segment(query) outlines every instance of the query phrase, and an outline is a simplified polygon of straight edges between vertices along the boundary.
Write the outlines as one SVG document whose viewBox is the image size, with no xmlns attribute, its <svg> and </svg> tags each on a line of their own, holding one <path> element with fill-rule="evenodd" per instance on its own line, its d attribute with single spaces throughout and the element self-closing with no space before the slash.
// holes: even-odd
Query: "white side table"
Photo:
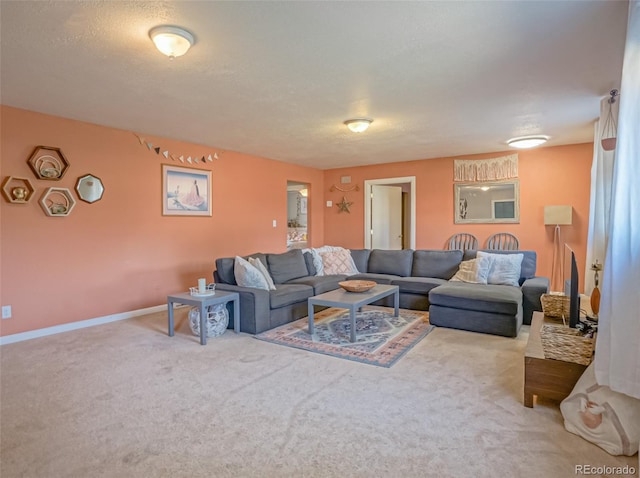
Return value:
<svg viewBox="0 0 640 478">
<path fill-rule="evenodd" d="M 199 308 L 200 318 L 200 341 L 201 345 L 206 345 L 207 339 L 207 329 L 206 325 L 207 315 L 205 311 L 207 307 L 219 304 L 226 304 L 233 300 L 233 320 L 235 333 L 240 333 L 240 327 L 239 294 L 236 292 L 216 291 L 214 295 L 202 297 L 194 296 L 189 293 L 181 293 L 173 295 L 169 295 L 167 300 L 168 304 L 168 336 L 174 336 L 174 327 L 173 304 L 176 303 L 195 306 Z"/>
</svg>

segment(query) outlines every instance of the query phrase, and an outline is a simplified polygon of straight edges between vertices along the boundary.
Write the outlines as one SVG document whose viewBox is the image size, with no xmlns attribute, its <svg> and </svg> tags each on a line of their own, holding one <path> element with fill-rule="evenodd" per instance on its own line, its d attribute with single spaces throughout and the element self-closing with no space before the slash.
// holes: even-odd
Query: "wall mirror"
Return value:
<svg viewBox="0 0 640 478">
<path fill-rule="evenodd" d="M 79 198 L 85 202 L 92 203 L 101 199 L 104 192 L 104 187 L 101 181 L 98 177 L 89 174 L 84 176 L 79 177 L 76 184 L 76 190 Z"/>
<path fill-rule="evenodd" d="M 519 180 L 510 180 L 509 181 L 491 182 L 461 183 L 454 184 L 454 220 L 455 224 L 476 223 L 519 223 Z"/>
</svg>

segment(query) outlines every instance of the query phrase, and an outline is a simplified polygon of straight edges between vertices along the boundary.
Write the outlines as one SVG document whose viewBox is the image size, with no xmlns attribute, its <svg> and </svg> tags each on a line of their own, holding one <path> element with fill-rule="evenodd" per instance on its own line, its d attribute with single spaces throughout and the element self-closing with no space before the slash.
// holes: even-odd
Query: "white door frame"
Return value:
<svg viewBox="0 0 640 478">
<path fill-rule="evenodd" d="M 416 220 L 416 180 L 415 176 L 408 177 L 388 178 L 364 181 L 364 246 L 367 250 L 371 248 L 371 201 L 372 185 L 410 184 L 410 209 L 409 222 L 410 233 L 409 248 L 415 250 Z"/>
</svg>

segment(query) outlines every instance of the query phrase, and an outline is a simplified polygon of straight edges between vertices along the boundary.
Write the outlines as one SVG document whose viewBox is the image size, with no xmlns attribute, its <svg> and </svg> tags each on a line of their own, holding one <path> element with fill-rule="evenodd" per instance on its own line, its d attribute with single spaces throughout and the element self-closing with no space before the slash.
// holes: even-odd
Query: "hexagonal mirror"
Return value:
<svg viewBox="0 0 640 478">
<path fill-rule="evenodd" d="M 102 198 L 104 191 L 104 187 L 100 178 L 90 174 L 78 178 L 76 185 L 76 190 L 79 198 L 84 201 L 90 203 L 96 202 Z"/>
</svg>

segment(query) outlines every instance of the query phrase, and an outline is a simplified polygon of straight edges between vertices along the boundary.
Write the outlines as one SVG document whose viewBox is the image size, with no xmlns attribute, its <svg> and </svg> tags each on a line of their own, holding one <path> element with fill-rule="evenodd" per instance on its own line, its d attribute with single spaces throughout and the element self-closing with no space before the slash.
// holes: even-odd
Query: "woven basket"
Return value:
<svg viewBox="0 0 640 478">
<path fill-rule="evenodd" d="M 355 280 L 349 280 L 347 281 L 343 281 L 338 283 L 340 287 L 344 289 L 349 292 L 365 292 L 369 290 L 377 285 L 375 281 Z"/>
<path fill-rule="evenodd" d="M 544 324 L 541 330 L 541 340 L 544 352 L 545 358 L 571 362 L 587 366 L 591 363 L 593 356 L 595 341 L 595 337 L 591 338 L 583 336 L 579 330 L 560 325 L 550 324 Z"/>
<path fill-rule="evenodd" d="M 548 317 L 559 318 L 568 317 L 570 308 L 569 301 L 569 296 L 562 294 L 543 294 L 541 297 L 541 302 L 544 315 Z"/>
</svg>

